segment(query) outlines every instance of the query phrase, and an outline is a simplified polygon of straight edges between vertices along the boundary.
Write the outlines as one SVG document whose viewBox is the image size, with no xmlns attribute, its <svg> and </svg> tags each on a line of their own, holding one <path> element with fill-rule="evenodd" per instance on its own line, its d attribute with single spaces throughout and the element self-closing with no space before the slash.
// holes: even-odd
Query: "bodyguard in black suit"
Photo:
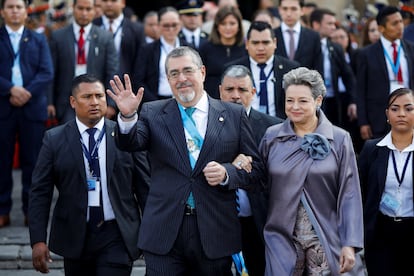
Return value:
<svg viewBox="0 0 414 276">
<path fill-rule="evenodd" d="M 302 66 L 316 70 L 322 74 L 323 74 L 322 65 L 320 39 L 318 33 L 301 25 L 300 19 L 302 14 L 301 10 L 304 4 L 304 0 L 280 0 L 279 5 L 279 11 L 282 21 L 281 26 L 274 30 L 277 41 L 277 45 L 276 54 L 296 61 Z M 289 31 L 292 31 L 293 39 L 291 48 Z"/>
<path fill-rule="evenodd" d="M 136 96 L 133 92 L 128 77 L 125 78 L 126 89 L 118 77 L 112 83 L 114 93 L 107 91 L 120 108 L 118 146 L 125 150 L 148 150 L 151 162 L 151 185 L 141 227 L 138 245 L 144 252 L 148 276 L 177 275 L 231 275 L 231 255 L 241 250 L 241 234 L 236 205 L 235 189 L 241 187 L 248 190 L 256 188 L 263 175 L 263 166 L 257 152 L 257 147 L 252 137 L 248 120 L 243 107 L 211 98 L 203 88 L 206 70 L 198 53 L 190 47 L 181 47 L 174 49 L 166 58 L 166 69 L 169 82 L 176 98 L 143 104 L 138 120 L 136 113 L 145 91 L 141 87 Z M 241 167 L 237 168 L 231 163 L 239 153 L 252 157 L 252 170 L 249 174 Z"/>
<path fill-rule="evenodd" d="M 260 90 L 260 70 L 258 66 L 260 64 L 266 64 L 265 70 L 268 100 L 268 114 L 274 116 L 281 118 L 286 118 L 285 109 L 285 94 L 282 83 L 283 75 L 293 69 L 299 67 L 298 63 L 274 54 L 276 49 L 276 40 L 271 27 L 268 23 L 262 22 L 252 22 L 247 34 L 246 48 L 248 52 L 248 56 L 236 60 L 226 65 L 226 66 L 237 64 L 243 65 L 250 69 L 252 73 L 254 82 L 257 92 L 255 97 L 253 99 L 252 105 L 253 109 L 260 110 L 260 95 L 256 95 L 262 92 Z"/>
<path fill-rule="evenodd" d="M 336 22 L 335 13 L 327 9 L 316 9 L 311 14 L 309 20 L 312 28 L 319 33 L 321 40 L 321 44 L 323 71 L 322 75 L 324 79 L 327 93 L 323 101 L 322 108 L 325 114 L 333 124 L 346 129 L 350 132 L 350 121 L 357 119 L 355 94 L 356 84 L 356 80 L 351 67 L 346 61 L 344 53 L 341 45 L 332 42 L 330 39 L 331 34 L 336 28 Z M 339 86 L 339 78 L 345 87 L 345 91 L 340 91 Z"/>
<path fill-rule="evenodd" d="M 122 14 L 125 7 L 125 0 L 103 0 L 101 6 L 103 13 L 101 17 L 95 19 L 92 23 L 112 33 L 114 39 L 115 47 L 119 56 L 119 70 L 118 74 L 122 75 L 126 73 L 130 75 L 134 81 L 141 62 L 138 59 L 140 47 L 145 43 L 144 29 L 141 23 L 133 22 Z"/>
<path fill-rule="evenodd" d="M 75 109 L 76 119 L 46 132 L 43 143 L 33 175 L 33 184 L 30 192 L 29 211 L 29 223 L 30 241 L 33 248 L 32 255 L 34 268 L 43 273 L 48 273 L 49 249 L 64 258 L 65 275 L 130 275 L 133 262 L 142 252 L 136 247 L 140 223 L 140 214 L 144 208 L 148 187 L 148 168 L 133 160 L 133 155 L 117 149 L 114 139 L 115 122 L 104 118 L 107 104 L 103 85 L 97 78 L 86 75 L 80 75 L 74 79 L 71 100 L 71 106 Z M 53 215 L 48 246 L 46 242 L 49 217 L 54 188 L 59 192 Z M 97 142 L 94 147 L 90 142 L 92 138 Z M 94 127 L 95 133 L 88 134 Z"/>
<path fill-rule="evenodd" d="M 414 88 L 414 45 L 402 39 L 403 31 L 404 26 L 400 12 L 396 7 L 387 6 L 380 10 L 377 16 L 377 20 L 381 34 L 380 40 L 362 49 L 358 53 L 357 80 L 357 94 L 356 92 L 358 121 L 360 128 L 361 136 L 364 140 L 381 137 L 387 133 L 389 129 L 384 111 L 387 106 L 387 99 L 389 94 L 398 87 Z M 395 43 L 396 53 L 399 49 L 400 54 L 396 56 L 396 64 L 393 60 L 393 43 Z M 400 65 L 394 72 L 393 67 L 398 64 Z M 402 80 L 398 80 L 400 74 Z"/>
<path fill-rule="evenodd" d="M 267 201 L 262 191 L 247 192 L 238 188 L 237 193 L 239 205 L 239 218 L 242 229 L 242 250 L 249 276 L 264 275 L 265 269 L 265 250 L 264 245 L 263 230 L 267 214 Z M 283 122 L 282 119 L 259 112 L 251 108 L 251 103 L 256 92 L 250 70 L 246 67 L 242 65 L 232 65 L 225 70 L 219 87 L 221 100 L 227 102 L 231 102 L 243 105 L 248 115 L 250 124 L 257 146 L 259 144 L 267 128 L 272 125 Z M 248 158 L 245 162 L 245 156 L 238 156 L 233 163 L 237 167 L 239 162 L 244 162 L 249 163 Z"/>
</svg>

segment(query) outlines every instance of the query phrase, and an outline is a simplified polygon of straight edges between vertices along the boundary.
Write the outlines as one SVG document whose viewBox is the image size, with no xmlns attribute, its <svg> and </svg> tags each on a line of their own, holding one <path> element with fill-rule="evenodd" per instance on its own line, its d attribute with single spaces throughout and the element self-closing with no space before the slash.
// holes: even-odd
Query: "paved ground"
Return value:
<svg viewBox="0 0 414 276">
<path fill-rule="evenodd" d="M 28 228 L 24 226 L 24 217 L 21 208 L 21 197 L 20 170 L 16 170 L 13 172 L 14 182 L 14 187 L 12 196 L 13 200 L 13 207 L 11 213 L 11 225 L 8 227 L 0 228 L 0 276 L 21 276 L 44 275 L 32 269 L 31 254 L 31 249 L 29 241 L 29 237 Z M 63 271 L 62 258 L 56 255 L 51 255 L 54 262 L 50 265 L 51 271 L 46 275 L 55 276 L 62 276 L 64 275 Z M 135 262 L 132 274 L 134 276 L 145 276 L 145 266 L 143 260 L 139 260 Z"/>
</svg>

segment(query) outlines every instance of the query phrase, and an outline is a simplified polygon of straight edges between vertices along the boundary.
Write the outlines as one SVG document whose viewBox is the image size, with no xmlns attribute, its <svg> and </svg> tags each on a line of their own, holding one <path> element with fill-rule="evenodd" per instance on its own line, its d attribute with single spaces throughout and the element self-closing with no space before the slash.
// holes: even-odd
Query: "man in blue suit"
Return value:
<svg viewBox="0 0 414 276">
<path fill-rule="evenodd" d="M 47 118 L 47 88 L 53 77 L 53 71 L 50 53 L 45 37 L 27 29 L 24 25 L 27 18 L 27 2 L 22 0 L 1 0 L 1 15 L 4 20 L 5 25 L 0 28 L 0 153 L 0 228 L 11 224 L 9 215 L 12 205 L 11 195 L 13 182 L 12 177 L 12 169 L 15 143 L 18 136 L 20 148 L 20 160 L 22 172 L 22 182 L 23 186 L 22 197 L 23 204 L 22 208 L 25 215 L 25 222 L 27 226 L 27 215 L 28 194 L 31 183 L 32 171 L 40 149 L 45 128 L 45 122 Z"/>
<path fill-rule="evenodd" d="M 144 252 L 148 276 L 177 275 L 231 275 L 232 254 L 241 251 L 241 229 L 237 214 L 235 190 L 240 187 L 250 190 L 255 189 L 263 176 L 263 167 L 251 131 L 246 113 L 243 107 L 232 103 L 226 103 L 209 97 L 203 86 L 206 70 L 198 53 L 190 47 L 178 47 L 170 52 L 166 58 L 165 70 L 175 98 L 149 102 L 143 105 L 138 119 L 136 111 L 142 100 L 144 89 L 140 88 L 136 95 L 132 91 L 129 77 L 125 76 L 125 88 L 118 76 L 111 82 L 114 93 L 107 91 L 120 110 L 119 121 L 118 145 L 121 149 L 133 151 L 147 149 L 151 162 L 151 184 L 140 230 L 138 245 Z M 231 164 L 239 153 L 252 157 L 252 170 L 249 174 L 244 168 L 244 163 L 238 168 Z"/>
</svg>

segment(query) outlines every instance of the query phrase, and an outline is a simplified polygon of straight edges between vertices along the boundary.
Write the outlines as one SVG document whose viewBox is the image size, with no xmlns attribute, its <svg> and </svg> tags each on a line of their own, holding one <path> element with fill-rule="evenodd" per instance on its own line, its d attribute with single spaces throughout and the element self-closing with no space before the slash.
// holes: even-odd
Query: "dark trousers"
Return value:
<svg viewBox="0 0 414 276">
<path fill-rule="evenodd" d="M 20 150 L 19 160 L 22 173 L 22 211 L 27 215 L 28 203 L 28 196 L 31 183 L 32 173 L 40 150 L 45 129 L 45 121 L 33 121 L 26 118 L 23 113 L 23 109 L 17 109 L 9 114 L 10 116 L 0 119 L 0 207 L 0 215 L 10 214 L 12 206 L 12 201 L 11 196 L 13 183 L 12 174 L 13 162 L 16 139 L 19 141 Z"/>
<path fill-rule="evenodd" d="M 146 276 L 232 276 L 231 268 L 232 260 L 231 256 L 217 259 L 209 259 L 205 254 L 202 248 L 200 237 L 198 230 L 196 215 L 185 215 L 177 238 L 171 251 L 166 255 L 158 255 L 144 250 L 144 254 L 146 266 Z"/>
<path fill-rule="evenodd" d="M 381 276 L 385 275 L 390 276 L 404 276 L 410 274 L 409 271 L 412 271 L 413 256 L 409 253 L 406 253 L 412 251 L 414 247 L 414 218 L 400 221 L 394 221 L 393 218 L 390 218 L 381 214 L 378 216 L 376 226 L 374 242 L 365 246 L 365 258 L 368 274 L 370 276 Z"/>
<path fill-rule="evenodd" d="M 242 251 L 249 276 L 263 276 L 265 269 L 265 250 L 262 238 L 260 236 L 254 220 L 252 216 L 248 217 L 240 217 L 241 226 L 242 230 Z"/>
<path fill-rule="evenodd" d="M 85 245 L 82 255 L 79 259 L 64 259 L 64 270 L 66 276 L 114 276 L 130 276 L 132 269 L 133 261 L 129 255 L 116 222 L 114 221 L 106 222 L 99 229 L 93 231 L 89 230 L 86 238 Z"/>
</svg>

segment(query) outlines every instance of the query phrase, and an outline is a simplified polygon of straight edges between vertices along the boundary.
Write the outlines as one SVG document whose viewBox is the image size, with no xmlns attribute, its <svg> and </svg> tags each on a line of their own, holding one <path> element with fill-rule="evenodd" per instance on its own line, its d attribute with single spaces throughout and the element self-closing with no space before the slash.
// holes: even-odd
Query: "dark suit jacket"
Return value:
<svg viewBox="0 0 414 276">
<path fill-rule="evenodd" d="M 200 37 L 199 46 L 197 47 L 191 43 L 187 41 L 188 46 L 190 46 L 195 49 L 198 50 L 201 46 L 207 42 L 209 38 L 207 33 L 203 31 L 200 32 Z M 178 35 L 178 36 L 180 39 L 181 40 L 186 41 L 186 39 L 184 34 L 181 30 Z"/>
<path fill-rule="evenodd" d="M 291 70 L 300 66 L 299 63 L 290 60 L 281 56 L 274 55 L 274 64 L 273 68 L 274 78 L 274 85 L 275 89 L 274 92 L 274 96 L 276 108 L 276 116 L 284 119 L 286 118 L 285 109 L 285 91 L 282 84 L 283 79 L 283 75 Z M 226 68 L 231 65 L 235 65 L 237 64 L 245 66 L 251 70 L 249 57 L 248 55 L 225 65 L 225 69 Z"/>
<path fill-rule="evenodd" d="M 316 70 L 323 75 L 321 45 L 320 41 L 320 37 L 318 33 L 310 29 L 305 27 L 301 27 L 301 31 L 299 37 L 298 46 L 295 52 L 294 60 L 298 62 L 302 66 L 312 69 Z M 277 48 L 275 53 L 288 59 L 287 51 L 286 51 L 284 39 L 282 34 L 281 27 L 277 27 L 279 28 L 274 29 L 277 42 Z"/>
<path fill-rule="evenodd" d="M 75 38 L 72 23 L 64 28 L 54 31 L 51 35 L 49 43 L 52 55 L 55 72 L 55 76 L 52 89 L 49 92 L 48 98 L 49 104 L 55 105 L 57 114 L 57 119 L 61 120 L 67 109 L 71 109 L 69 102 L 69 97 L 71 94 L 71 87 L 72 81 L 75 76 L 76 59 L 75 56 Z M 109 89 L 109 82 L 118 71 L 118 59 L 114 45 L 112 35 L 108 32 L 96 26 L 92 26 L 89 37 L 89 49 L 87 57 L 87 73 L 94 75 Z M 114 106 L 113 102 L 108 100 L 108 103 L 112 106 Z"/>
<path fill-rule="evenodd" d="M 202 247 L 208 258 L 214 259 L 229 256 L 241 250 L 241 231 L 236 209 L 235 188 L 251 189 L 256 187 L 263 176 L 263 165 L 258 154 L 257 147 L 252 137 L 251 131 L 244 107 L 236 104 L 223 102 L 209 97 L 209 108 L 207 128 L 203 145 L 197 162 L 193 171 L 190 165 L 183 126 L 176 100 L 170 99 L 145 103 L 142 108 L 138 122 L 129 134 L 119 135 L 118 146 L 125 150 L 138 150 L 147 149 L 149 154 L 151 166 L 151 185 L 140 231 L 138 246 L 142 249 L 157 254 L 166 254 L 172 249 L 182 223 L 186 201 L 191 190 L 195 200 L 197 221 Z M 225 166 L 229 177 L 227 185 L 209 186 L 202 171 L 209 161 L 215 161 Z M 253 172 L 249 174 L 242 170 L 238 170 L 231 163 L 240 152 L 253 157 Z"/>
<path fill-rule="evenodd" d="M 365 244 L 368 245 L 374 242 L 377 217 L 380 211 L 379 210 L 380 203 L 385 186 L 385 183 L 387 174 L 389 155 L 390 151 L 388 147 L 380 147 L 375 145 L 383 138 L 376 138 L 378 139 L 367 140 L 359 156 L 358 162 L 361 185 L 361 189 L 363 198 L 365 234 Z M 414 162 L 410 162 L 412 165 L 414 171 Z"/>
<path fill-rule="evenodd" d="M 119 66 L 119 70 L 118 75 L 123 76 L 126 72 L 134 83 L 136 76 L 140 62 L 138 58 L 139 56 L 139 51 L 142 45 L 145 44 L 145 39 L 143 27 L 135 22 L 132 21 L 125 17 L 123 20 L 122 25 L 120 52 L 119 60 L 120 60 Z M 93 24 L 103 28 L 103 21 L 101 16 L 93 21 Z"/>
<path fill-rule="evenodd" d="M 143 98 L 143 102 L 158 100 L 158 92 L 159 80 L 160 74 L 159 67 L 161 52 L 161 42 L 159 39 L 151 43 L 143 45 L 140 51 L 139 56 L 140 65 L 138 68 L 137 74 L 136 83 L 133 83 L 133 87 L 144 87 L 145 91 Z M 183 40 L 180 40 L 180 45 L 184 46 L 188 44 Z"/>
<path fill-rule="evenodd" d="M 46 242 L 49 213 L 54 187 L 59 191 L 58 197 L 51 223 L 51 229 L 49 241 L 50 250 L 66 258 L 80 258 L 86 238 L 87 226 L 88 195 L 84 161 L 80 140 L 80 134 L 74 119 L 65 124 L 54 128 L 46 132 L 37 163 L 33 173 L 33 181 L 30 193 L 29 206 L 29 228 L 31 245 L 38 242 Z M 106 168 L 108 193 L 118 226 L 131 258 L 135 259 L 139 257 L 140 253 L 137 247 L 138 233 L 141 220 L 140 213 L 144 206 L 149 184 L 142 180 L 145 169 L 138 172 L 134 164 L 132 155 L 117 149 L 114 139 L 114 130 L 116 123 L 105 119 L 106 131 Z"/>
<path fill-rule="evenodd" d="M 264 226 L 266 222 L 267 214 L 267 198 L 263 191 L 255 190 L 247 193 L 251 207 L 253 217 L 260 236 L 264 243 L 263 232 Z M 260 142 L 264 135 L 267 128 L 273 125 L 278 124 L 283 122 L 283 120 L 277 117 L 271 116 L 251 108 L 249 115 L 249 120 L 253 133 L 256 144 L 259 146 Z"/>
<path fill-rule="evenodd" d="M 390 90 L 390 84 L 384 51 L 381 40 L 358 51 L 357 86 L 357 91 L 356 95 L 357 103 L 358 125 L 370 125 L 374 138 L 380 137 L 386 134 L 389 129 L 386 119 L 385 110 L 387 106 L 387 101 Z M 401 40 L 407 61 L 410 79 L 409 82 L 409 88 L 413 89 L 414 85 L 414 45 L 403 40 Z"/>
<path fill-rule="evenodd" d="M 45 37 L 25 28 L 22 35 L 20 43 L 20 66 L 23 79 L 23 87 L 32 94 L 32 98 L 21 108 L 26 119 L 31 120 L 47 120 L 47 88 L 53 78 L 53 70 L 51 56 Z M 14 61 L 14 52 L 6 29 L 3 25 L 0 29 L 0 119 L 7 118 L 16 108 L 11 105 L 9 101 L 10 97 L 10 90 L 14 85 L 11 81 L 11 71 Z"/>
</svg>

